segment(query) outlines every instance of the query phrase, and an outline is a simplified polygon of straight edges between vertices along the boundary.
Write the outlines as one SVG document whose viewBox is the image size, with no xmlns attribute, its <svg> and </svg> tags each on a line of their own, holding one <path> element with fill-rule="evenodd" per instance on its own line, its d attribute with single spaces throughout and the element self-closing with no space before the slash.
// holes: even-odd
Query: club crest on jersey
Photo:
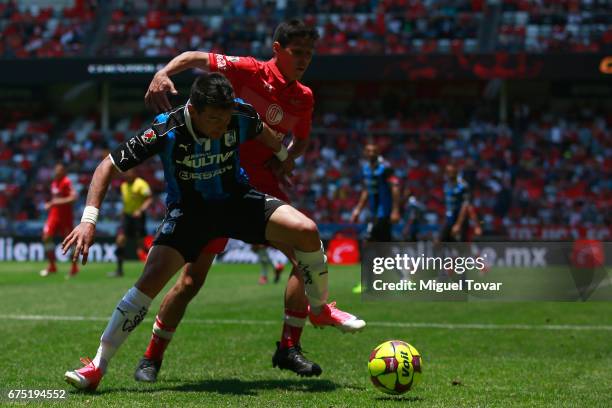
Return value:
<svg viewBox="0 0 612 408">
<path fill-rule="evenodd" d="M 225 70 L 226 68 L 226 61 L 223 55 L 216 55 L 216 59 L 217 65 L 218 70 Z"/>
<path fill-rule="evenodd" d="M 155 141 L 156 140 L 156 136 L 155 132 L 151 129 L 148 129 L 143 133 L 142 138 L 145 143 L 149 144 Z"/>
<path fill-rule="evenodd" d="M 229 147 L 233 146 L 236 142 L 236 133 L 235 131 L 231 131 L 224 134 L 225 141 L 225 145 L 228 147 Z"/>
<path fill-rule="evenodd" d="M 270 125 L 274 125 L 278 124 L 283 120 L 284 114 L 283 109 L 277 104 L 271 104 L 268 108 L 266 112 L 266 122 Z"/>
</svg>

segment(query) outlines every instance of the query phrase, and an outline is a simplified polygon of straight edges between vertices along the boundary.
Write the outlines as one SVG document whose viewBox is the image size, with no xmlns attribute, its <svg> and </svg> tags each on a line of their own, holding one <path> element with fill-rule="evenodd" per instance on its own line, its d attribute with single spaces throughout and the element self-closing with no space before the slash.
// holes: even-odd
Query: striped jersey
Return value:
<svg viewBox="0 0 612 408">
<path fill-rule="evenodd" d="M 446 182 L 444 185 L 445 211 L 447 222 L 454 222 L 458 219 L 463 203 L 469 201 L 469 185 L 459 176 L 454 183 Z"/>
<path fill-rule="evenodd" d="M 158 115 L 149 129 L 118 146 L 110 155 L 111 160 L 120 171 L 125 171 L 138 165 L 154 155 L 159 155 L 163 165 L 167 197 L 166 205 L 178 203 L 197 206 L 205 201 L 225 199 L 248 189 L 248 179 L 240 164 L 238 149 L 241 143 L 253 139 L 263 131 L 263 124 L 254 108 L 237 98 L 234 111 L 226 132 L 218 139 L 210 139 L 193 127 L 186 104 L 171 111 Z"/>
<path fill-rule="evenodd" d="M 373 217 L 378 218 L 386 218 L 390 217 L 393 202 L 392 195 L 392 185 L 398 182 L 389 163 L 380 158 L 373 167 L 369 162 L 364 164 L 362 170 L 362 174 L 368 194 L 369 209 Z"/>
</svg>

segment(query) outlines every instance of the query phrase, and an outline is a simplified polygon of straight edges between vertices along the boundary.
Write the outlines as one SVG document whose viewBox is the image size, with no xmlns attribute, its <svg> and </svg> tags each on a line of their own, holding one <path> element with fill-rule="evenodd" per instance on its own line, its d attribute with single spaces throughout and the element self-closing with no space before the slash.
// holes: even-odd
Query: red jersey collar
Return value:
<svg viewBox="0 0 612 408">
<path fill-rule="evenodd" d="M 278 84 L 284 87 L 287 87 L 292 85 L 298 81 L 293 81 L 291 82 L 287 81 L 287 80 L 280 71 L 274 61 L 274 57 L 266 62 L 265 63 L 268 68 L 269 68 Z"/>
</svg>

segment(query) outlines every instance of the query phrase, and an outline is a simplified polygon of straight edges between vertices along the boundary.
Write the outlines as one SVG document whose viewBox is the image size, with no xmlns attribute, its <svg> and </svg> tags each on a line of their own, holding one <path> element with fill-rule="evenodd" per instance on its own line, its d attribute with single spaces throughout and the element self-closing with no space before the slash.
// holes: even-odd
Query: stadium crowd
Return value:
<svg viewBox="0 0 612 408">
<path fill-rule="evenodd" d="M 582 1 L 576 0 L 554 1 L 549 0 L 537 1 L 513 0 L 503 0 L 502 22 L 499 27 L 498 48 L 503 50 L 514 51 L 543 52 L 588 52 L 609 51 L 612 47 L 612 14 L 609 0 L 590 0 Z"/>
<path fill-rule="evenodd" d="M 381 147 L 383 155 L 394 167 L 404 190 L 411 192 L 427 209 L 424 215 L 427 224 L 434 226 L 443 222 L 444 200 L 442 188 L 444 181 L 443 168 L 450 161 L 463 168 L 463 177 L 471 186 L 473 201 L 482 220 L 485 234 L 503 235 L 506 227 L 514 225 L 562 225 L 603 226 L 612 224 L 611 213 L 605 210 L 612 205 L 612 144 L 610 115 L 591 107 L 540 110 L 519 103 L 509 124 L 501 123 L 488 114 L 475 110 L 464 123 L 459 123 L 438 106 L 424 106 L 405 111 L 399 110 L 392 115 L 366 117 L 328 113 L 315 116 L 311 146 L 294 173 L 293 186 L 288 191 L 297 206 L 320 223 L 347 223 L 358 199 L 356 187 L 361 182 L 360 165 L 363 143 L 373 137 Z M 45 150 L 46 135 L 53 132 L 51 121 L 36 123 L 20 122 L 19 128 L 32 131 L 19 139 L 7 137 L 7 130 L 0 131 L 2 144 L 11 139 L 11 154 L 3 154 L 0 181 L 14 186 L 1 195 L 4 203 L 17 193 L 28 168 L 36 161 L 33 187 L 26 190 L 21 210 L 10 216 L 16 219 L 42 218 L 53 165 L 59 158 L 66 164 L 80 198 L 75 210 L 79 214 L 84 204 L 85 191 L 97 163 L 116 145 L 147 125 L 145 116 L 118 119 L 108 136 L 97 128 L 97 117 L 74 118 L 67 129 L 57 133 Z M 149 210 L 150 219 L 161 220 L 164 211 L 163 178 L 160 162 L 153 160 L 138 172 L 150 183 L 156 198 Z M 117 220 L 121 211 L 117 179 L 101 212 L 104 219 Z M 367 220 L 367 211 L 360 220 Z"/>
<path fill-rule="evenodd" d="M 101 55 L 118 57 L 153 56 L 171 57 L 187 49 L 204 49 L 232 55 L 267 55 L 271 47 L 272 28 L 285 18 L 299 15 L 308 23 L 318 27 L 321 38 L 316 50 L 318 54 L 375 54 L 478 52 L 485 33 L 496 36 L 495 46 L 497 50 L 538 52 L 553 52 L 570 50 L 574 52 L 593 52 L 609 50 L 612 45 L 612 14 L 607 0 L 528 1 L 524 0 L 381 0 L 326 1 L 312 0 L 294 1 L 240 0 L 229 2 L 210 0 L 115 0 L 101 12 L 103 4 L 93 0 L 77 0 L 70 6 L 39 7 L 33 2 L 23 4 L 14 0 L 0 3 L 0 56 L 7 58 L 52 57 L 86 55 Z M 492 6 L 501 4 L 498 17 L 486 14 Z M 93 37 L 100 39 L 93 44 Z"/>
<path fill-rule="evenodd" d="M 318 54 L 394 54 L 412 51 L 435 51 L 448 52 L 452 50 L 476 51 L 477 45 L 477 34 L 481 19 L 483 1 L 376 1 L 330 2 L 314 1 L 298 2 L 295 7 L 288 8 L 288 2 L 244 1 L 232 2 L 222 14 L 202 13 L 186 4 L 168 9 L 152 9 L 135 6 L 134 2 L 124 2 L 123 7 L 115 10 L 108 28 L 109 39 L 103 53 L 109 55 L 121 55 L 172 56 L 185 49 L 205 49 L 240 55 L 261 55 L 271 48 L 271 28 L 291 13 L 305 16 L 305 22 L 318 26 L 322 40 L 317 47 Z"/>
<path fill-rule="evenodd" d="M 76 0 L 72 6 L 58 7 L 41 7 L 35 4 L 24 4 L 18 1 L 10 0 L 6 2 L 0 2 L 0 58 L 46 58 L 76 56 L 84 54 L 88 35 L 92 33 L 95 27 L 97 0 Z"/>
</svg>

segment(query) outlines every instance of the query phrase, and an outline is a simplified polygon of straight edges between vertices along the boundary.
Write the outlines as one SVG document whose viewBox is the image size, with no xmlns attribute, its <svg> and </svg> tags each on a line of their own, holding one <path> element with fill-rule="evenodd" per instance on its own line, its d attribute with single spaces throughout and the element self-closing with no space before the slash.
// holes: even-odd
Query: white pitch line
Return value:
<svg viewBox="0 0 612 408">
<path fill-rule="evenodd" d="M 515 324 L 453 323 L 417 322 L 381 322 L 373 321 L 366 324 L 371 327 L 408 328 L 425 328 L 455 330 L 539 330 L 562 331 L 612 331 L 612 325 L 543 325 Z M 44 315 L 0 315 L 0 319 L 8 320 L 29 321 L 89 321 L 104 322 L 108 321 L 108 317 L 78 316 Z M 229 319 L 197 319 L 192 318 L 184 320 L 182 323 L 189 324 L 208 324 L 213 325 L 217 324 L 238 325 L 280 325 L 282 320 L 267 320 Z"/>
</svg>

